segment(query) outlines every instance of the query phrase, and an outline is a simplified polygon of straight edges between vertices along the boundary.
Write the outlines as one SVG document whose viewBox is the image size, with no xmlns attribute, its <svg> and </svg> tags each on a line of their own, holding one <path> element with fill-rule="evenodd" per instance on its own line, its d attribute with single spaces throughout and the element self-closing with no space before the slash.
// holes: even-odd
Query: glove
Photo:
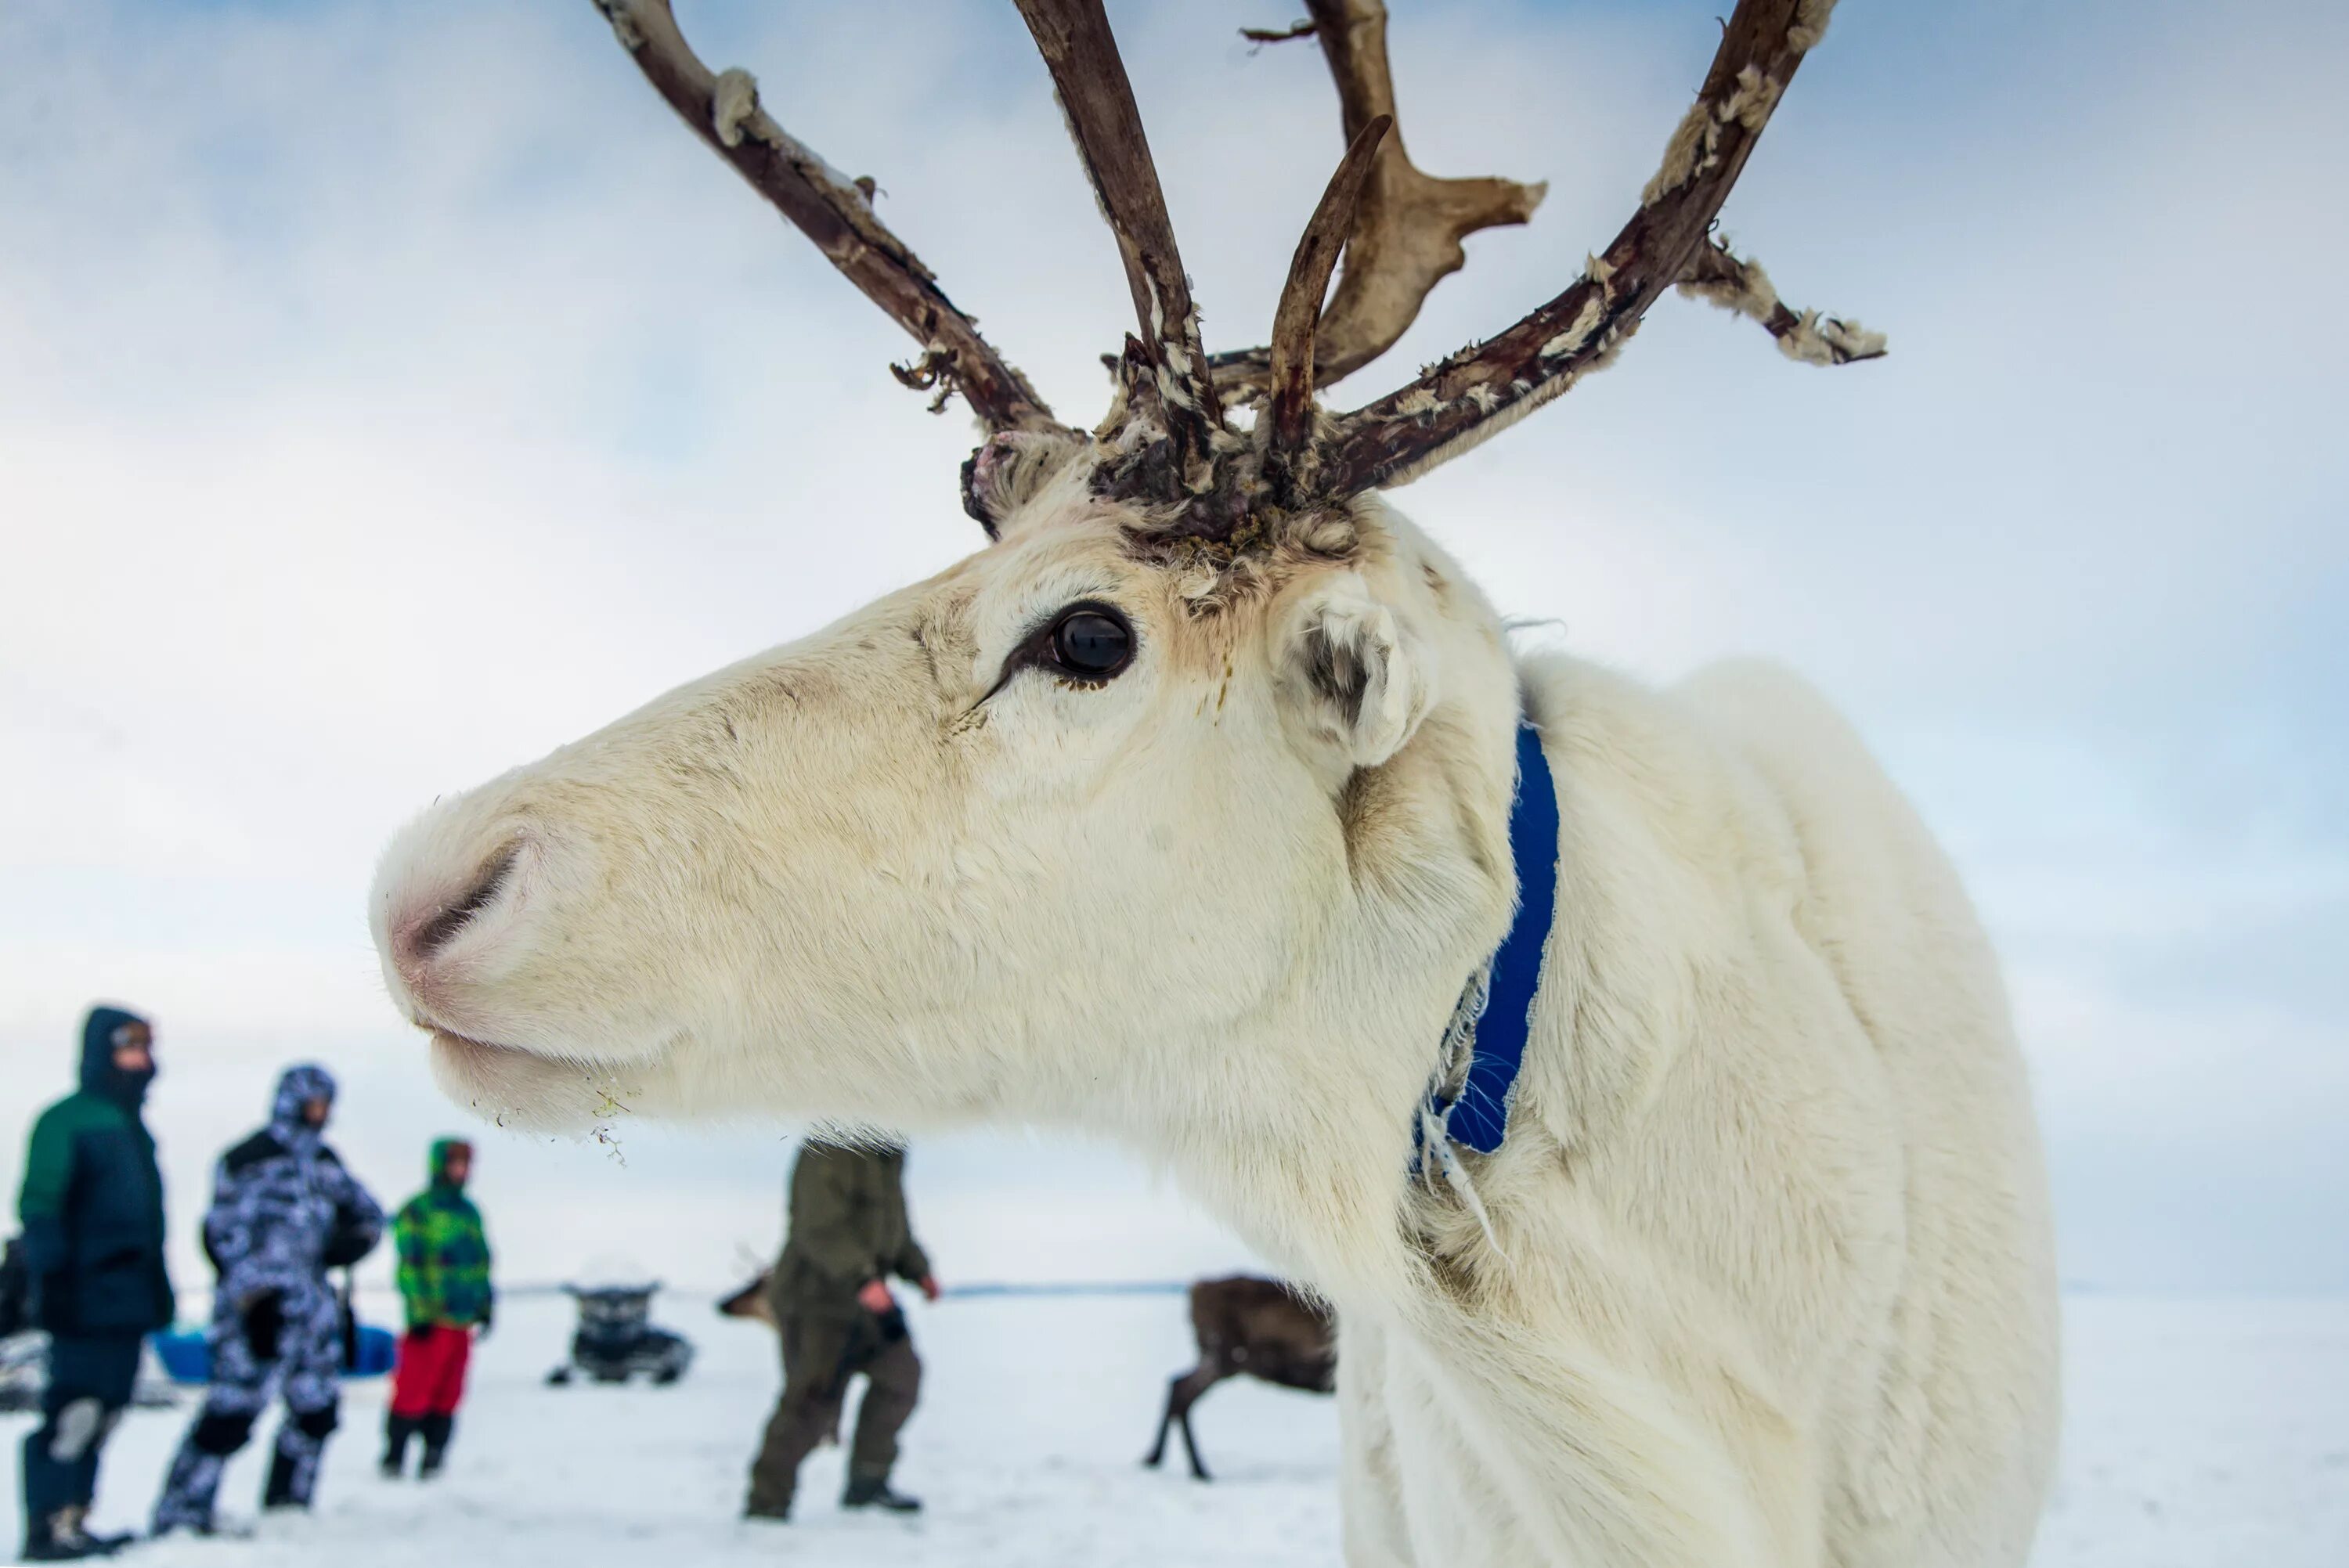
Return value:
<svg viewBox="0 0 2349 1568">
<path fill-rule="evenodd" d="M 493 1310 L 485 1305 L 475 1327 L 475 1338 L 485 1339 L 491 1335 L 493 1322 Z"/>
<path fill-rule="evenodd" d="M 240 1318 L 246 1345 L 256 1360 L 265 1362 L 276 1359 L 285 1320 L 282 1291 L 272 1289 L 257 1292 L 244 1298 L 240 1305 Z"/>
<path fill-rule="evenodd" d="M 341 1205 L 322 1250 L 322 1260 L 327 1267 L 346 1267 L 356 1264 L 372 1251 L 380 1237 L 380 1222 L 371 1220 L 348 1205 Z"/>
<path fill-rule="evenodd" d="M 71 1334 L 76 1326 L 71 1320 L 70 1294 L 67 1287 L 67 1274 L 59 1272 L 44 1274 L 36 1273 L 29 1277 L 25 1303 L 26 1322 L 56 1336 Z"/>
</svg>

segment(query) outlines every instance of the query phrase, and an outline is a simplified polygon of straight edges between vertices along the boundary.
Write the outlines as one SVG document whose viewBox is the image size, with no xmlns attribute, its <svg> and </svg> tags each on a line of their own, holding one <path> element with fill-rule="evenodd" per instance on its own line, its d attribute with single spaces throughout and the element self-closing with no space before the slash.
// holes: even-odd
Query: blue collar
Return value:
<svg viewBox="0 0 2349 1568">
<path fill-rule="evenodd" d="M 1482 982 L 1472 980 L 1455 1021 L 1455 1037 L 1464 1034 L 1469 1059 L 1457 1095 L 1445 1095 L 1440 1084 L 1431 1090 L 1430 1106 L 1449 1140 L 1483 1154 L 1495 1153 L 1505 1140 L 1511 1101 L 1523 1062 L 1547 945 L 1556 917 L 1560 816 L 1555 783 L 1537 727 L 1522 719 L 1516 732 L 1517 781 L 1509 820 L 1509 841 L 1518 885 L 1516 915 Z M 1454 1063 L 1448 1058 L 1438 1070 L 1448 1079 Z"/>
</svg>

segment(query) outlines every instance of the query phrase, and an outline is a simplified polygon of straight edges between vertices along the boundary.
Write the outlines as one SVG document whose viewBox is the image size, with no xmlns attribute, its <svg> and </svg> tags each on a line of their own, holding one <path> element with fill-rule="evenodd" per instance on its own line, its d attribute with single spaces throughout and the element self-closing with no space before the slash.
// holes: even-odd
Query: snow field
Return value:
<svg viewBox="0 0 2349 1568">
<path fill-rule="evenodd" d="M 1336 1412 L 1333 1400 L 1236 1381 L 1214 1390 L 1198 1408 L 1195 1426 L 1216 1484 L 1190 1482 L 1175 1455 L 1160 1472 L 1140 1468 L 1168 1378 L 1191 1360 L 1182 1302 L 1173 1295 L 965 1299 L 908 1308 L 926 1365 L 923 1407 L 907 1430 L 899 1480 L 930 1505 L 916 1522 L 840 1511 L 841 1455 L 823 1450 L 803 1470 L 798 1519 L 781 1527 L 739 1521 L 745 1468 L 780 1382 L 771 1334 L 758 1326 L 718 1319 L 704 1298 L 667 1293 L 656 1320 L 693 1338 L 701 1357 L 677 1387 L 543 1387 L 573 1322 L 566 1299 L 526 1295 L 502 1305 L 497 1335 L 482 1345 L 448 1476 L 429 1487 L 375 1476 L 386 1383 L 349 1385 L 315 1516 L 265 1521 L 253 1540 L 174 1541 L 139 1547 L 129 1560 L 166 1568 L 186 1565 L 522 1568 L 523 1564 L 936 1563 L 961 1568 L 1115 1568 L 1337 1564 Z M 2078 1295 L 2067 1302 L 2068 1408 L 2064 1470 L 2041 1538 L 2036 1568 L 2339 1568 L 2349 1562 L 2349 1299 L 2174 1301 Z M 186 1411 L 130 1414 L 109 1450 L 98 1516 L 107 1529 L 141 1523 Z M 223 1512 L 249 1519 L 266 1460 L 258 1442 L 231 1466 Z M 19 1530 L 13 1484 L 0 1512 L 11 1550 Z M 11 1458 L 29 1418 L 0 1418 Z"/>
</svg>

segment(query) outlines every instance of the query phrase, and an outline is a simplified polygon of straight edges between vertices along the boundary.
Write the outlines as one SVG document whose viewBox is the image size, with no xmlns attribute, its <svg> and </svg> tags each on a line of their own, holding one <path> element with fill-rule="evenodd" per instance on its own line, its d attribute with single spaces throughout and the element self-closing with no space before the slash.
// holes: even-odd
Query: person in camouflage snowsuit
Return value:
<svg viewBox="0 0 2349 1568">
<path fill-rule="evenodd" d="M 183 1527 L 206 1534 L 212 1531 L 215 1493 L 225 1460 L 245 1444 L 275 1382 L 285 1402 L 262 1506 L 307 1508 L 326 1439 L 337 1426 L 337 1377 L 343 1357 L 340 1304 L 326 1277 L 328 1268 L 354 1264 L 376 1244 L 384 1224 L 380 1207 L 322 1140 L 336 1088 L 325 1068 L 305 1064 L 288 1068 L 278 1081 L 268 1126 L 225 1153 L 215 1171 L 214 1200 L 202 1225 L 205 1249 L 219 1274 L 210 1329 L 211 1382 L 203 1405 L 171 1466 L 152 1522 L 155 1534 Z"/>
<path fill-rule="evenodd" d="M 403 1303 L 407 1327 L 398 1348 L 386 1429 L 386 1449 L 380 1467 L 386 1477 L 400 1476 L 410 1439 L 422 1436 L 419 1478 L 429 1478 L 440 1470 L 462 1393 L 472 1339 L 491 1328 L 494 1305 L 489 1249 L 481 1214 L 463 1191 L 470 1174 L 473 1149 L 461 1140 L 441 1139 L 430 1145 L 428 1188 L 403 1205 L 396 1217 L 397 1283 Z"/>
<path fill-rule="evenodd" d="M 50 1334 L 40 1426 L 23 1440 L 25 1561 L 67 1561 L 95 1555 L 122 1544 L 119 1537 L 94 1535 L 86 1528 L 102 1449 L 131 1395 L 144 1334 L 171 1325 L 175 1302 L 165 1267 L 163 1192 L 152 1141 L 140 1113 L 154 1070 L 151 1026 L 128 1010 L 100 1006 L 84 1020 L 78 1091 L 44 1110 L 31 1132 L 19 1202 L 28 1317 Z"/>
</svg>

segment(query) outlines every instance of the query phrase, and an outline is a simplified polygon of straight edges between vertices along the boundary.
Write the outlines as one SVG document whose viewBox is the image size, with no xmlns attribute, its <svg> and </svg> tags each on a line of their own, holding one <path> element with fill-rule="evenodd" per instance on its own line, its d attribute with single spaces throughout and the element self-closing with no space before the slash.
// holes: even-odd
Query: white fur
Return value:
<svg viewBox="0 0 2349 1568">
<path fill-rule="evenodd" d="M 712 94 L 713 131 L 723 145 L 730 148 L 740 145 L 750 129 L 755 125 L 761 113 L 756 80 L 748 71 L 736 67 L 723 70 L 716 79 Z"/>
<path fill-rule="evenodd" d="M 1992 955 L 1949 866 L 1852 734 L 1798 681 L 1761 667 L 1723 668 L 1661 694 L 1564 657 L 1513 661 L 1492 608 L 1433 543 L 1376 500 L 1356 505 L 1350 559 L 1280 551 L 1217 579 L 1128 546 L 1129 516 L 1092 495 L 1075 463 L 1013 511 L 996 546 L 799 643 L 743 662 L 426 815 L 387 852 L 372 911 L 395 996 L 441 1037 L 436 1070 L 483 1114 L 542 1126 L 776 1111 L 916 1131 L 975 1121 L 1045 1123 L 1110 1136 L 1156 1162 L 1340 1311 L 1348 1561 L 1361 1568 L 1555 1563 L 1580 1568 L 1990 1568 L 2024 1561 L 2054 1451 L 2056 1316 L 2046 1202 L 2027 1090 Z M 1561 805 L 1559 903 L 1511 1135 L 1498 1155 L 1464 1157 L 1490 1233 L 1447 1183 L 1410 1179 L 1412 1120 L 1462 984 L 1498 943 L 1516 892 L 1506 834 L 1520 693 L 1544 732 Z M 1113 602 L 1141 637 L 1133 668 L 1095 688 L 1032 670 L 1000 682 L 1005 658 L 1063 604 Z M 429 955 L 412 934 L 511 850 L 513 870 L 468 927 Z M 1361 702 L 1330 707 L 1309 631 L 1361 658 Z"/>
</svg>

